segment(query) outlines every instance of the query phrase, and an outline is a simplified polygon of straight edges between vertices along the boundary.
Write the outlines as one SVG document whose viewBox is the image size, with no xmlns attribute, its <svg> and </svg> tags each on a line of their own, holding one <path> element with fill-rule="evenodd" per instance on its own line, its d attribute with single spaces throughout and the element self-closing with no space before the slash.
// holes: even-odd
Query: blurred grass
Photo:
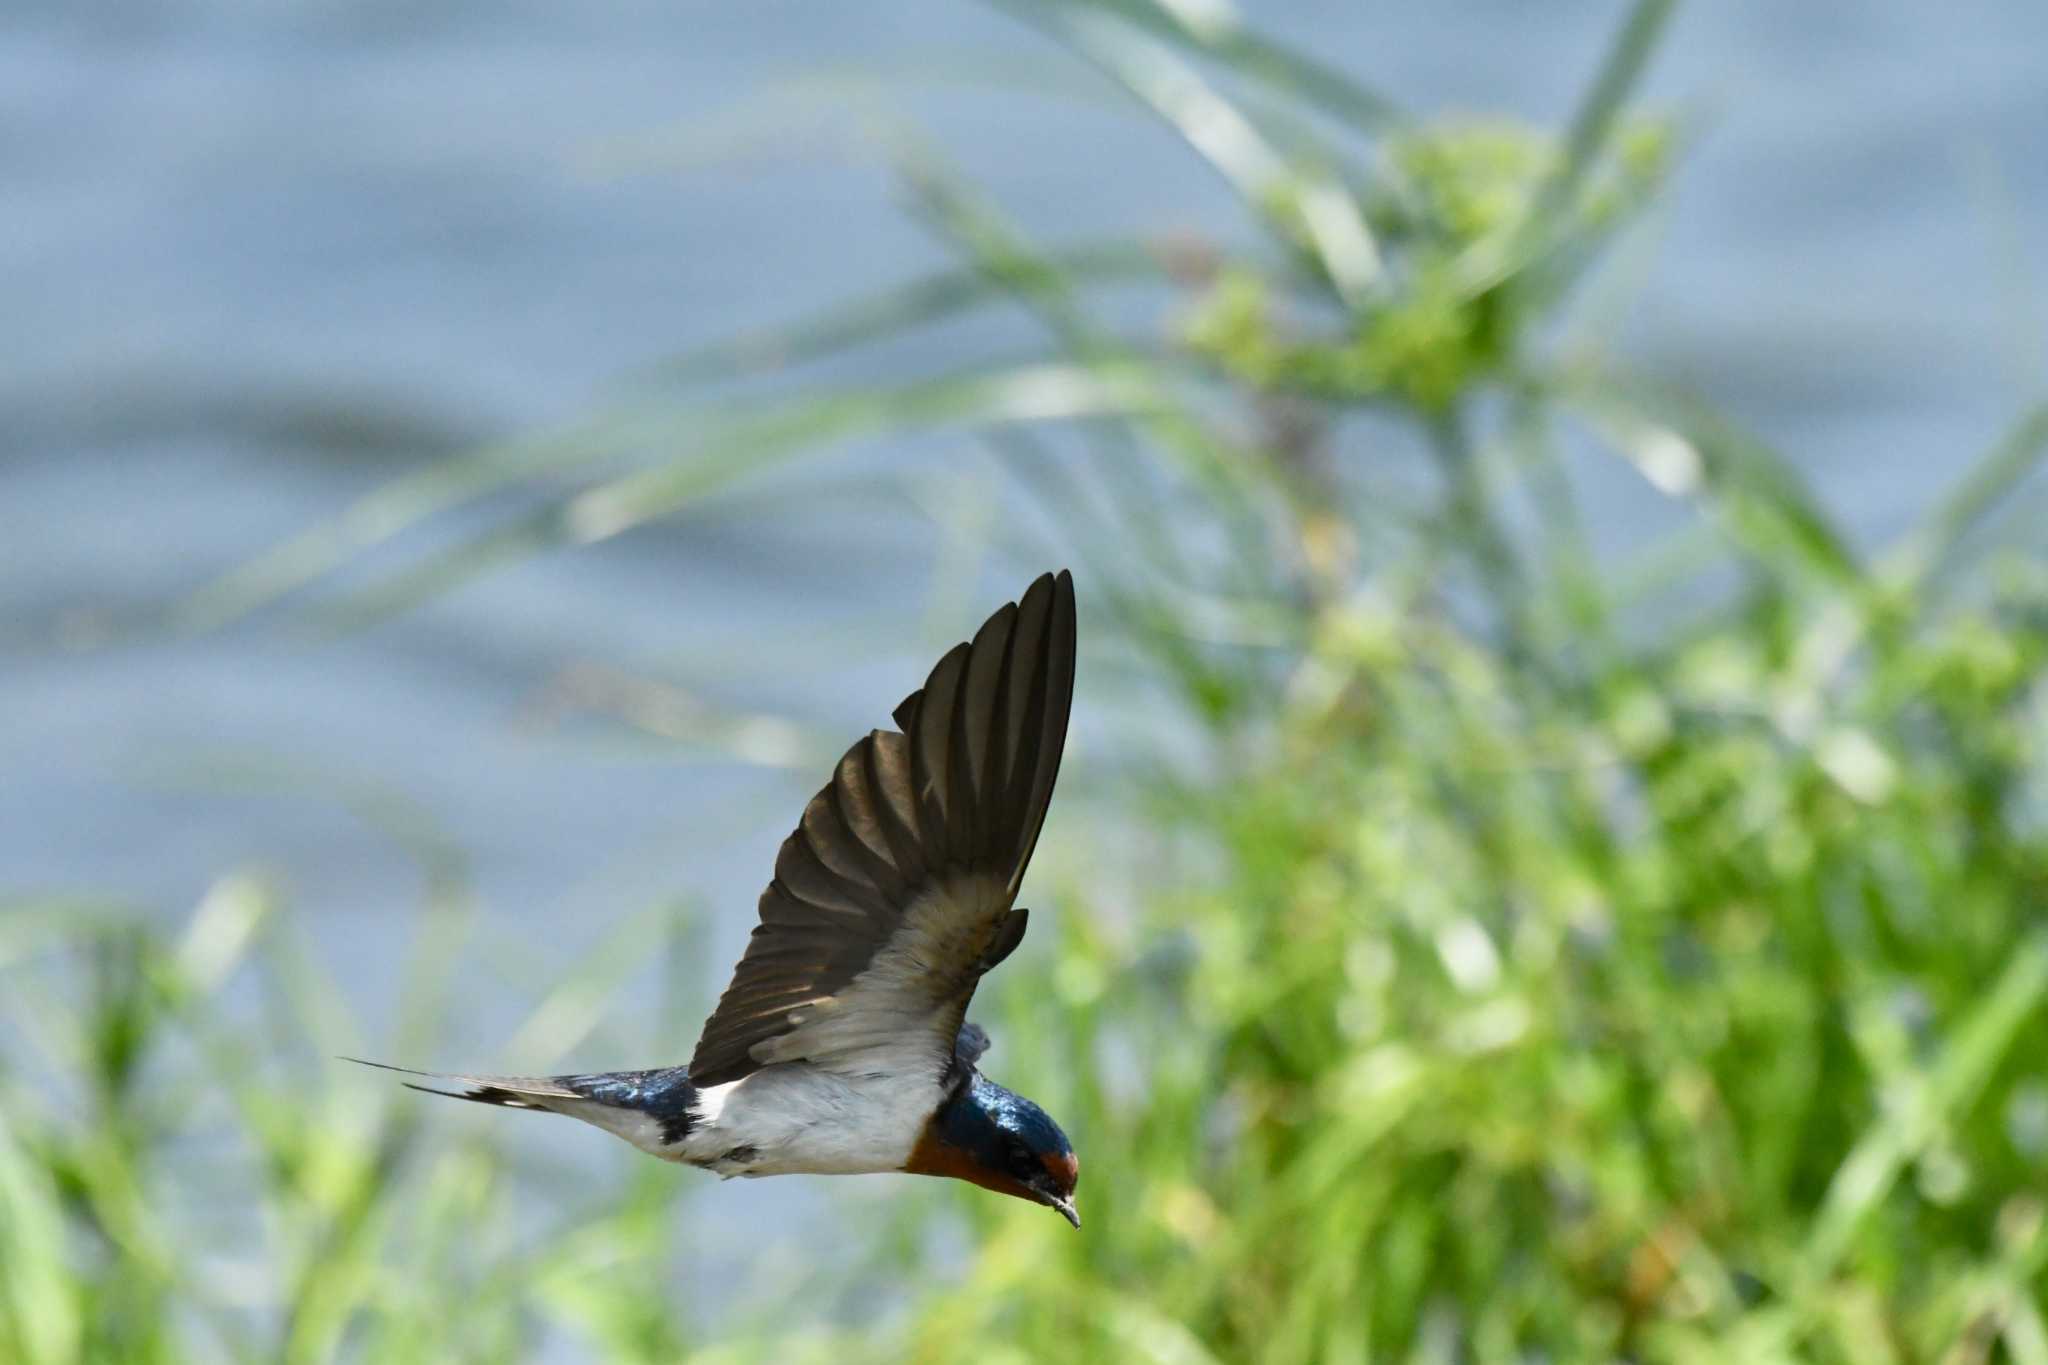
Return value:
<svg viewBox="0 0 2048 1365">
<path fill-rule="evenodd" d="M 1076 0 L 1014 9 L 1069 44 L 1237 189 L 1262 242 L 1033 244 L 923 146 L 894 147 L 908 205 L 958 263 L 922 282 L 661 366 L 632 405 L 562 433 L 426 467 L 183 604 L 181 624 L 204 630 L 283 601 L 348 624 L 400 609 L 511 558 L 599 540 L 744 488 L 763 460 L 930 429 L 971 434 L 1008 471 L 988 556 L 1008 572 L 1072 558 L 1082 570 L 1088 700 L 1116 741 L 1084 753 L 1033 883 L 1061 911 L 985 992 L 1000 1074 L 1060 1115 L 1084 1155 L 1086 1228 L 905 1183 L 898 1218 L 801 1288 L 822 1309 L 707 1327 L 673 1291 L 688 1262 L 687 1181 L 649 1162 L 597 1199 L 515 1167 L 505 1149 L 419 1120 L 318 1059 L 363 1046 L 291 919 L 259 876 L 228 875 L 178 932 L 96 903 L 25 902 L 0 917 L 0 1360 L 511 1360 L 545 1337 L 615 1360 L 1990 1362 L 2048 1365 L 2048 849 L 2041 778 L 2048 577 L 1996 516 L 2048 447 L 2048 409 L 2029 413 L 1964 473 L 1915 530 L 1875 553 L 1840 528 L 1766 438 L 1603 355 L 1574 312 L 1587 273 L 1658 191 L 1674 133 L 1628 104 L 1672 6 L 1635 5 L 1562 136 L 1503 122 L 1416 123 L 1373 92 L 1203 6 Z M 811 383 L 799 367 L 961 314 L 1008 307 L 1036 321 L 1044 348 L 1008 363 L 854 390 Z M 608 984 L 682 931 L 666 907 L 628 921 L 538 1004 L 517 1048 L 537 1063 L 598 1025 Z M 506 524 L 337 600 L 318 586 L 406 528 L 512 488 L 531 494 Z M 431 1029 L 467 924 L 460 857 L 412 835 L 428 888 L 406 1027 Z M 1579 505 L 1587 479 L 1642 479 L 1689 514 L 1689 529 L 1639 563 L 1594 553 Z M 1100 296 L 1137 285 L 1162 304 L 1157 325 L 1133 330 Z M 797 367 L 768 395 L 734 388 L 763 367 Z M 956 1216 L 970 1224 L 965 1258 L 935 1255 Z"/>
</svg>

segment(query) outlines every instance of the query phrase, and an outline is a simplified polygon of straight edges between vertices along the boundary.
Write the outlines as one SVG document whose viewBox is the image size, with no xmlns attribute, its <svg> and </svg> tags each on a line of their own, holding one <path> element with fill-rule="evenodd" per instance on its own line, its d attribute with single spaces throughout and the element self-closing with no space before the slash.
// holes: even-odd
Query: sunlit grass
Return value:
<svg viewBox="0 0 2048 1365">
<path fill-rule="evenodd" d="M 1104 733 L 1033 874 L 1040 932 L 987 988 L 997 1073 L 1058 1113 L 1084 1154 L 1083 1234 L 1025 1210 L 914 1191 L 853 1267 L 901 1310 L 735 1324 L 717 1341 L 667 1292 L 685 1221 L 660 1167 L 596 1203 L 534 1181 L 482 1140 L 420 1142 L 410 1108 L 367 1108 L 352 1081 L 300 1063 L 354 1041 L 265 886 L 229 877 L 176 934 L 96 906 L 25 904 L 0 921 L 8 1045 L 0 1089 L 0 1360 L 521 1359 L 543 1332 L 614 1360 L 2048 1362 L 2048 935 L 2041 762 L 2048 581 L 2033 558 L 1991 554 L 2002 499 L 2041 459 L 2048 414 L 2031 413 L 1987 456 L 1928 452 L 1966 473 L 1898 544 L 1866 552 L 1805 489 L 1791 460 L 1697 399 L 1614 365 L 1574 311 L 1586 274 L 1659 187 L 1672 133 L 1627 106 L 1670 5 L 1637 4 L 1562 134 L 1502 123 L 1419 124 L 1322 64 L 1145 0 L 1081 0 L 1015 9 L 1060 37 L 1239 190 L 1264 245 L 1031 242 L 923 148 L 896 148 L 908 204 L 959 262 L 925 281 L 656 369 L 633 405 L 556 434 L 422 469 L 182 604 L 181 624 L 201 630 L 289 599 L 346 624 L 398 610 L 513 558 L 592 543 L 659 520 L 833 444 L 943 429 L 984 443 L 1019 514 L 989 530 L 997 563 L 1077 562 L 1088 644 L 1083 689 Z M 968 312 L 1021 309 L 1048 340 L 1014 361 L 849 391 L 807 383 L 800 365 Z M 1691 516 L 1677 554 L 1624 563 L 1592 552 L 1578 501 L 1587 478 L 1645 481 Z M 333 598 L 324 579 L 412 526 L 511 486 L 545 495 L 505 525 Z M 520 1047 L 543 1055 L 675 921 L 645 916 L 541 1001 Z M 442 865 L 410 998 L 426 1030 L 462 920 L 460 875 Z M 1139 284 L 1163 302 L 1150 330 L 1104 323 L 1099 292 Z M 928 1264 L 926 1230 L 968 1210 L 967 1262 Z M 795 368 L 768 399 L 721 388 L 766 358 Z M 231 979 L 261 997 L 262 1030 L 221 1001 Z"/>
</svg>

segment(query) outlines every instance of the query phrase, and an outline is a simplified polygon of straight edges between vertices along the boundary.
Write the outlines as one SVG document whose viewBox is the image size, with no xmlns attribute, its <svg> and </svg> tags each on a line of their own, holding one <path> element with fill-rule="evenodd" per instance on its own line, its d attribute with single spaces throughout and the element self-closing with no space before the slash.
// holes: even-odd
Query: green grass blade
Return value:
<svg viewBox="0 0 2048 1365">
<path fill-rule="evenodd" d="M 1006 300 L 1005 288 L 976 268 L 944 270 L 833 309 L 804 323 L 737 337 L 686 353 L 652 367 L 645 377 L 652 383 L 691 386 L 800 365 L 907 334 L 917 328 L 947 321 Z M 1166 248 L 1129 241 L 1106 241 L 1045 250 L 1048 267 L 1076 287 L 1157 282 L 1167 277 L 1162 260 Z"/>
<path fill-rule="evenodd" d="M 1565 237 L 1564 225 L 1591 173 L 1607 153 L 1618 120 L 1657 47 L 1677 0 L 1637 0 L 1570 123 L 1559 164 L 1537 191 L 1515 231 L 1477 241 L 1456 268 L 1460 286 L 1467 295 L 1477 295 L 1509 278 L 1533 258 L 1547 253 Z"/>
<path fill-rule="evenodd" d="M 1967 536 L 2005 501 L 2012 491 L 2048 457 L 2048 405 L 2041 405 L 2024 415 L 1993 450 L 1977 460 L 1925 519 L 1882 563 L 1879 570 L 1890 591 L 1909 593 L 1949 569 Z"/>
<path fill-rule="evenodd" d="M 23 1365 L 67 1365 L 79 1359 L 85 1332 L 74 1278 L 69 1268 L 69 1243 L 58 1195 L 46 1167 L 25 1148 L 4 1107 L 0 1107 L 0 1347 Z"/>
<path fill-rule="evenodd" d="M 619 457 L 641 442 L 651 428 L 666 430 L 670 408 L 663 405 L 571 426 L 553 435 L 493 445 L 461 456 L 436 460 L 363 496 L 336 517 L 304 531 L 189 595 L 172 610 L 173 627 L 190 634 L 218 629 L 273 604 L 362 555 L 449 510 L 501 490 L 542 476 L 585 471 Z"/>
<path fill-rule="evenodd" d="M 1863 568 L 1848 542 L 1809 491 L 1791 462 L 1769 445 L 1692 396 L 1639 376 L 1579 375 L 1561 379 L 1556 395 L 1591 424 L 1658 489 L 1670 496 L 1700 500 L 1715 511 L 1735 542 L 1779 574 L 1816 577 L 1838 588 L 1860 588 Z"/>
<path fill-rule="evenodd" d="M 1798 1274 L 1806 1296 L 1825 1295 L 1825 1285 L 1847 1254 L 1857 1233 L 1874 1217 L 1908 1163 L 1915 1159 L 1943 1126 L 1954 1123 L 1963 1109 L 1974 1103 L 1994 1070 L 2003 1062 L 2023 1026 L 2048 997 L 2048 937 L 2037 934 L 2018 945 L 2004 971 L 1983 998 L 1958 1025 L 1935 1068 L 1904 1099 L 1898 1111 L 1881 1114 L 1842 1163 L 1829 1186 L 1804 1247 Z"/>
<path fill-rule="evenodd" d="M 1353 309 L 1364 306 L 1384 272 L 1381 250 L 1348 186 L 1341 180 L 1283 156 L 1239 108 L 1158 43 L 1092 15 L 1062 9 L 1008 4 L 1004 6 L 1050 32 L 1105 72 L 1163 120 L 1260 214 L 1299 227 L 1339 296 Z"/>
<path fill-rule="evenodd" d="M 669 441 L 687 443 L 691 452 L 573 493 L 563 500 L 425 558 L 422 562 L 335 602 L 327 610 L 327 620 L 339 629 L 358 629 L 454 589 L 485 573 L 547 551 L 596 543 L 688 509 L 780 461 L 866 437 L 928 429 L 1127 415 L 1160 406 L 1165 400 L 1157 385 L 1143 370 L 1050 364 L 1014 366 L 947 377 L 876 392 L 850 392 L 735 417 L 677 415 L 664 433 Z"/>
<path fill-rule="evenodd" d="M 1339 68 L 1257 35 L 1227 14 L 1214 23 L 1193 23 L 1184 9 L 1166 7 L 1153 0 L 1065 0 L 1069 7 L 1093 9 L 1111 14 L 1185 50 L 1207 57 L 1245 78 L 1256 81 L 1289 98 L 1297 98 L 1363 132 L 1380 133 L 1404 123 L 1408 117 L 1394 101 L 1364 85 Z"/>
</svg>

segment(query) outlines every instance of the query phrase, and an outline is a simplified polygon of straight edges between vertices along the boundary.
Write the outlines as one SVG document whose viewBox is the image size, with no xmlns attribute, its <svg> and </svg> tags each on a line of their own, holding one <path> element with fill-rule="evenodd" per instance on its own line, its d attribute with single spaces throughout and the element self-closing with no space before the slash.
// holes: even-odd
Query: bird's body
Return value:
<svg viewBox="0 0 2048 1365">
<path fill-rule="evenodd" d="M 938 663 L 925 687 L 896 708 L 897 731 L 876 731 L 852 746 L 781 850 L 751 943 L 687 1067 L 542 1077 L 423 1074 L 458 1088 L 437 1091 L 480 1102 L 561 1113 L 604 1128 L 652 1155 L 730 1176 L 904 1172 L 950 1176 L 1054 1207 L 1079 1226 L 1071 1198 L 1079 1167 L 1064 1134 L 1036 1105 L 982 1077 L 975 1066 L 989 1041 L 964 1015 L 976 983 L 1022 940 L 1027 912 L 1012 907 L 1051 795 L 1065 735 L 1074 662 L 1072 585 L 1065 573 L 1045 576 Z"/>
<path fill-rule="evenodd" d="M 928 1120 L 946 1098 L 937 1077 L 881 1070 L 858 1080 L 802 1062 L 765 1067 L 741 1080 L 701 1090 L 690 1083 L 685 1067 L 547 1077 L 516 1077 L 425 1074 L 465 1089 L 440 1092 L 489 1103 L 561 1113 L 609 1131 L 650 1155 L 731 1177 L 794 1174 L 852 1174 L 903 1170 Z"/>
</svg>

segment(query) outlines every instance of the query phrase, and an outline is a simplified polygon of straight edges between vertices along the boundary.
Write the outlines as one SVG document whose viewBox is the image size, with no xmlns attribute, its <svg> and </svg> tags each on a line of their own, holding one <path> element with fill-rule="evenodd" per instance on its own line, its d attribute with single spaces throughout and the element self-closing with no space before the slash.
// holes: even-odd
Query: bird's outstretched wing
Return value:
<svg viewBox="0 0 2048 1365">
<path fill-rule="evenodd" d="M 687 1071 L 699 1087 L 734 1081 L 769 1063 L 800 1060 L 855 1070 L 911 1049 L 942 1070 L 951 1064 L 965 1010 L 979 977 L 1009 954 L 1024 935 L 1026 912 L 1012 907 L 1050 801 L 1066 735 L 1075 661 L 1075 611 L 1071 576 L 1064 571 L 1037 579 L 1021 599 L 994 612 L 972 641 L 953 647 L 893 714 L 899 730 L 876 730 L 850 748 L 778 854 L 774 879 L 760 898 L 760 922 L 728 988 L 705 1026 Z"/>
</svg>

